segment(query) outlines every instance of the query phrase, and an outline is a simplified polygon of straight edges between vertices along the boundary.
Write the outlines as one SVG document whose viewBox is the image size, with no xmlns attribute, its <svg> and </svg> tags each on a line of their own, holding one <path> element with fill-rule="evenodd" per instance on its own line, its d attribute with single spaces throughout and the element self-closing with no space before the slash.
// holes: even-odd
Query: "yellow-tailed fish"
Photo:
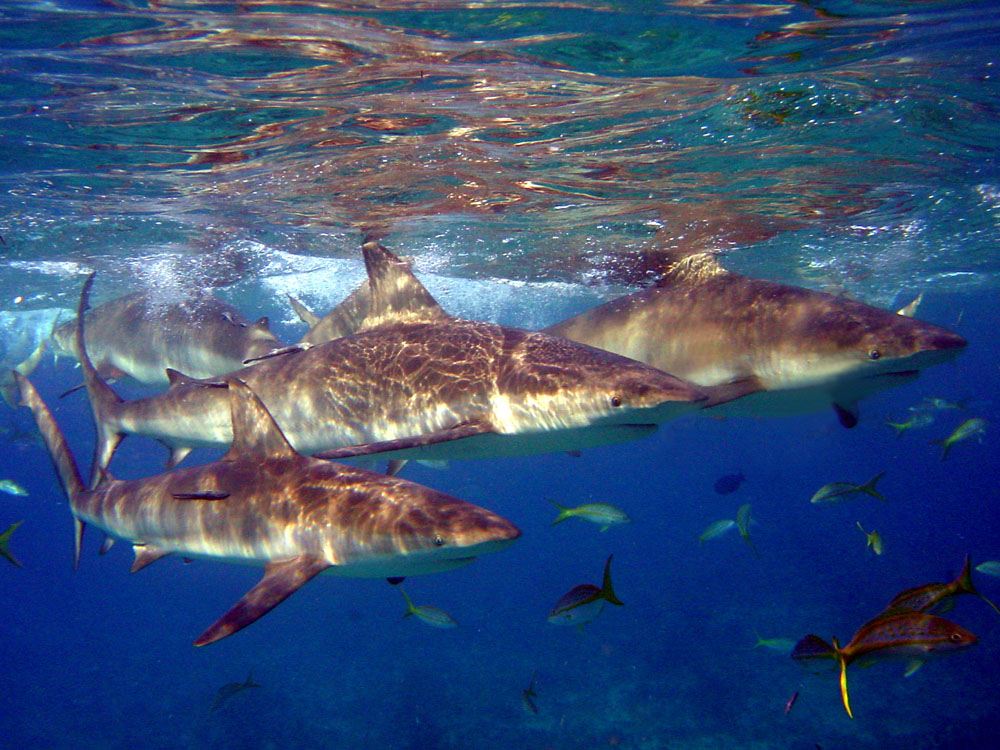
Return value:
<svg viewBox="0 0 1000 750">
<path fill-rule="evenodd" d="M 758 560 L 760 559 L 760 555 L 750 537 L 749 527 L 751 520 L 750 512 L 751 508 L 750 504 L 744 504 L 739 509 L 737 515 L 736 524 L 740 535 L 750 547 Z"/>
<path fill-rule="evenodd" d="M 785 638 L 763 638 L 755 629 L 756 642 L 752 648 L 763 647 L 767 649 L 788 655 L 791 653 L 796 644 L 796 640 Z"/>
<path fill-rule="evenodd" d="M 8 545 L 10 539 L 13 533 L 24 521 L 18 521 L 9 526 L 4 532 L 0 533 L 0 555 L 7 559 L 11 563 L 19 567 L 24 567 L 9 550 Z"/>
<path fill-rule="evenodd" d="M 975 570 L 977 571 L 991 576 L 1000 577 L 1000 561 L 992 560 L 978 564 L 980 565 L 975 566 Z"/>
<path fill-rule="evenodd" d="M 866 549 L 871 548 L 876 555 L 881 555 L 883 552 L 883 541 L 881 535 L 876 531 L 867 532 L 859 522 L 856 523 L 858 527 L 866 537 Z"/>
<path fill-rule="evenodd" d="M 885 423 L 896 431 L 896 438 L 898 439 L 907 431 L 911 429 L 926 427 L 933 423 L 934 420 L 933 415 L 925 411 L 919 411 L 913 413 L 907 421 L 903 422 L 894 422 L 887 419 Z"/>
<path fill-rule="evenodd" d="M 403 616 L 405 617 L 413 615 L 426 624 L 433 627 L 442 628 L 456 628 L 458 624 L 449 614 L 438 608 L 428 605 L 415 606 L 401 585 L 397 586 L 404 597 L 406 603 L 407 609 Z"/>
<path fill-rule="evenodd" d="M 551 525 L 559 523 L 569 518 L 576 517 L 600 525 L 602 533 L 613 525 L 629 523 L 631 520 L 628 515 L 618 508 L 610 504 L 604 503 L 588 503 L 572 508 L 560 504 L 552 499 L 547 499 L 560 511 Z"/>
<path fill-rule="evenodd" d="M 946 654 L 972 645 L 978 640 L 975 635 L 955 623 L 938 616 L 906 609 L 888 611 L 866 623 L 860 628 L 848 644 L 842 647 L 834 637 L 831 645 L 816 635 L 809 634 L 797 643 L 791 656 L 798 661 L 821 658 L 832 658 L 839 664 L 841 697 L 848 716 L 853 717 L 848 694 L 846 670 L 851 663 L 863 657 L 867 661 L 883 658 L 901 657 L 911 660 L 904 675 L 911 675 L 925 659 L 936 654 Z"/>
<path fill-rule="evenodd" d="M 533 672 L 530 681 L 529 686 L 521 691 L 522 701 L 522 705 L 526 713 L 534 715 L 538 715 L 538 709 L 535 700 L 537 697 L 535 690 L 535 672 Z"/>
<path fill-rule="evenodd" d="M 230 699 L 238 693 L 246 689 L 251 688 L 261 687 L 259 684 L 253 681 L 251 670 L 246 681 L 230 683 L 220 687 L 215 696 L 210 707 L 210 711 L 214 712 L 220 708 Z"/>
<path fill-rule="evenodd" d="M 0 480 L 0 491 L 15 496 L 27 496 L 28 492 L 18 484 L 12 480 L 8 479 Z"/>
<path fill-rule="evenodd" d="M 953 598 L 958 595 L 967 594 L 978 596 L 1000 614 L 1000 609 L 993 603 L 980 594 L 972 582 L 970 556 L 966 554 L 962 570 L 954 580 L 948 583 L 931 583 L 905 590 L 896 595 L 887 605 L 886 610 L 901 608 L 907 608 L 918 611 L 925 612 L 936 611 L 941 612 L 951 608 Z"/>
<path fill-rule="evenodd" d="M 955 443 L 969 439 L 973 437 L 980 436 L 984 433 L 987 424 L 986 420 L 979 418 L 971 418 L 962 422 L 948 437 L 943 440 L 935 440 L 929 442 L 942 445 L 941 461 L 946 459 L 951 448 Z"/>
<path fill-rule="evenodd" d="M 728 531 L 736 526 L 736 521 L 731 519 L 724 519 L 712 523 L 698 538 L 700 544 L 719 536 Z"/>
<path fill-rule="evenodd" d="M 845 482 L 833 482 L 825 485 L 815 492 L 809 501 L 814 504 L 819 504 L 839 502 L 846 500 L 857 494 L 867 494 L 880 500 L 887 501 L 887 499 L 875 489 L 878 481 L 884 476 L 885 471 L 879 473 L 871 479 L 863 484 L 856 484 Z"/>
<path fill-rule="evenodd" d="M 618 599 L 613 589 L 610 573 L 610 565 L 613 555 L 608 556 L 604 570 L 603 583 L 600 588 L 591 584 L 581 584 L 574 587 L 560 598 L 548 615 L 548 623 L 556 625 L 574 625 L 581 627 L 595 619 L 603 610 L 606 601 L 618 606 L 623 606 L 623 602 Z"/>
</svg>

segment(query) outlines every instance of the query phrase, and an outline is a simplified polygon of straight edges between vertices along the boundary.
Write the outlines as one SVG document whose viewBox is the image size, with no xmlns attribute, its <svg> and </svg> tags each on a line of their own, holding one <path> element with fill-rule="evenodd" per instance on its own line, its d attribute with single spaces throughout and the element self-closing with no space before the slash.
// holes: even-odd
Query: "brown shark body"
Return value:
<svg viewBox="0 0 1000 750">
<path fill-rule="evenodd" d="M 179 370 L 194 378 L 209 378 L 239 369 L 246 359 L 261 356 L 283 344 L 270 331 L 266 317 L 251 323 L 234 308 L 206 292 L 197 294 L 180 303 L 160 303 L 148 293 L 136 293 L 104 303 L 87 313 L 86 328 L 86 349 L 98 372 L 105 378 L 130 377 L 143 384 L 153 386 L 168 386 L 167 369 Z M 69 321 L 53 332 L 54 347 L 58 354 L 79 358 L 75 321 Z"/>
<path fill-rule="evenodd" d="M 144 479 L 121 481 L 104 474 L 97 488 L 86 491 L 68 447 L 49 410 L 27 378 L 17 375 L 23 402 L 30 407 L 55 464 L 76 522 L 77 558 L 84 523 L 99 527 L 111 538 L 127 539 L 135 548 L 133 572 L 168 554 L 265 565 L 265 577 L 194 642 L 199 646 L 218 640 L 255 621 L 316 575 L 325 572 L 351 577 L 404 576 L 454 569 L 481 554 L 505 548 L 521 534 L 514 525 L 490 511 L 408 481 L 295 453 L 257 396 L 245 384 L 233 379 L 222 392 L 229 396 L 235 440 L 223 459 L 203 466 L 184 468 Z"/>
<path fill-rule="evenodd" d="M 658 423 L 696 408 L 708 398 L 700 389 L 642 363 L 549 335 L 454 318 L 445 313 L 399 260 L 375 242 L 363 246 L 374 302 L 361 333 L 271 357 L 224 377 L 245 381 L 264 403 L 298 452 L 336 459 L 382 452 L 387 458 L 471 458 L 567 450 L 637 438 L 651 432 Z M 196 446 L 226 446 L 232 438 L 227 394 L 213 383 L 172 375 L 173 383 L 167 393 L 123 403 L 86 363 L 83 368 L 99 433 L 96 467 L 106 467 L 119 440 L 127 433 L 157 438 L 171 448 L 173 464 Z"/>
<path fill-rule="evenodd" d="M 674 262 L 655 286 L 611 301 L 547 328 L 547 332 L 639 360 L 704 387 L 736 381 L 755 381 L 760 391 L 711 410 L 712 414 L 782 415 L 812 411 L 833 405 L 845 426 L 856 424 L 856 402 L 874 392 L 909 381 L 923 368 L 952 359 L 965 348 L 966 340 L 944 328 L 829 294 L 731 273 L 720 267 L 713 255 L 701 253 Z"/>
</svg>

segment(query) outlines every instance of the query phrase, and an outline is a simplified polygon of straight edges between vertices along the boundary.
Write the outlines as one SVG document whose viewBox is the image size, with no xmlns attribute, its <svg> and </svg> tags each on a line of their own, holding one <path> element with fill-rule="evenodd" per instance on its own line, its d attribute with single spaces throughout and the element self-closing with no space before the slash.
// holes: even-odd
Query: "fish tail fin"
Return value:
<svg viewBox="0 0 1000 750">
<path fill-rule="evenodd" d="M 407 608 L 403 615 L 403 617 L 411 616 L 418 611 L 402 585 L 396 586 L 404 598 Z"/>
<path fill-rule="evenodd" d="M 613 555 L 609 555 L 605 565 L 601 592 L 601 596 L 607 601 L 612 604 L 620 606 L 624 606 L 623 602 L 619 600 L 613 589 L 610 571 L 610 566 Z"/>
<path fill-rule="evenodd" d="M 928 442 L 932 444 L 942 445 L 942 451 L 940 459 L 942 462 L 946 459 L 948 454 L 950 450 L 951 444 L 947 439 L 941 440 L 929 440 Z"/>
<path fill-rule="evenodd" d="M 10 552 L 8 545 L 10 539 L 15 530 L 24 522 L 18 521 L 9 526 L 0 536 L 0 555 L 16 566 L 23 567 L 22 563 Z"/>
<path fill-rule="evenodd" d="M 848 716 L 853 719 L 853 715 L 849 699 L 847 680 L 847 658 L 842 654 L 838 652 L 837 657 L 840 669 L 840 677 L 839 681 L 842 701 Z"/>
<path fill-rule="evenodd" d="M 86 280 L 82 290 L 78 306 L 76 329 L 76 343 L 85 385 L 88 393 L 97 434 L 91 471 L 91 487 L 95 484 L 99 475 L 99 470 L 107 467 L 123 436 L 114 426 L 112 421 L 122 400 L 107 384 L 97 371 L 89 357 L 85 345 L 85 314 L 89 307 L 89 297 L 95 274 L 92 273 Z"/>
<path fill-rule="evenodd" d="M 14 374 L 21 396 L 21 402 L 31 410 L 39 432 L 42 436 L 74 515 L 74 570 L 78 567 L 84 524 L 75 514 L 76 500 L 85 489 L 78 467 L 62 432 L 48 408 L 29 379 L 19 373 Z"/>
<path fill-rule="evenodd" d="M 253 680 L 252 673 L 252 669 L 248 672 L 248 677 L 244 684 L 245 687 L 261 687 L 261 685 Z"/>
<path fill-rule="evenodd" d="M 557 524 L 572 516 L 571 510 L 566 506 L 563 505 L 550 498 L 545 498 L 560 511 L 554 521 L 553 519 L 551 526 Z"/>
<path fill-rule="evenodd" d="M 976 588 L 972 581 L 972 572 L 970 555 L 966 554 L 965 558 L 963 568 L 956 581 L 956 585 L 959 591 L 978 596 L 1000 615 L 1000 608 L 990 600 L 981 594 Z"/>
<path fill-rule="evenodd" d="M 888 502 L 887 498 L 876 490 L 876 483 L 884 476 L 886 471 L 880 472 L 862 486 L 861 489 L 868 494 L 880 500 Z"/>
</svg>

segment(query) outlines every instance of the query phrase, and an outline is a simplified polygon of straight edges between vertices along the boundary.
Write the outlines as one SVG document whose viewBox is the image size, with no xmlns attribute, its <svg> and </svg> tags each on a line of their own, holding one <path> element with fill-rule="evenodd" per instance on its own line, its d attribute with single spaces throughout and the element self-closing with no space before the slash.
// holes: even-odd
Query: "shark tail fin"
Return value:
<svg viewBox="0 0 1000 750">
<path fill-rule="evenodd" d="M 371 306 L 368 316 L 359 327 L 360 331 L 387 323 L 412 322 L 423 322 L 448 318 L 447 314 L 412 272 L 409 263 L 399 258 L 376 241 L 368 241 L 363 244 L 362 248 L 371 291 Z"/>
<path fill-rule="evenodd" d="M 95 274 L 92 273 L 84 283 L 78 306 L 76 328 L 76 344 L 97 434 L 91 470 L 91 486 L 95 485 L 102 470 L 107 468 L 114 453 L 124 435 L 115 428 L 113 421 L 122 400 L 107 384 L 96 370 L 87 352 L 85 345 L 85 313 L 90 308 L 89 297 Z"/>
<path fill-rule="evenodd" d="M 14 376 L 20 391 L 22 404 L 30 409 L 47 448 L 64 491 L 74 512 L 74 570 L 78 567 L 84 524 L 75 514 L 75 503 L 80 494 L 86 490 L 76 463 L 63 434 L 47 406 L 29 380 L 18 372 Z"/>
<path fill-rule="evenodd" d="M 864 492 L 880 500 L 888 502 L 888 499 L 880 493 L 876 491 L 876 483 L 884 476 L 886 472 L 882 471 L 875 476 L 859 488 Z"/>
<path fill-rule="evenodd" d="M 624 603 L 618 599 L 613 589 L 610 571 L 610 566 L 613 554 L 608 556 L 604 569 L 603 580 L 601 591 L 601 596 L 607 601 L 612 604 L 624 607 Z"/>
</svg>

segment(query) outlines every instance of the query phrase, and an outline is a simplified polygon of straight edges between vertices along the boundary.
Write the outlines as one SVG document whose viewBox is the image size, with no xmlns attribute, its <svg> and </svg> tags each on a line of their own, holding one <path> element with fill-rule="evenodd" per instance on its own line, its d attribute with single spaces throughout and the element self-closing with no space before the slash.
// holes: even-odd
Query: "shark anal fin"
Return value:
<svg viewBox="0 0 1000 750">
<path fill-rule="evenodd" d="M 412 449 L 435 444 L 496 432 L 495 428 L 486 421 L 474 421 L 464 423 L 439 431 L 422 435 L 364 444 L 328 450 L 312 454 L 317 458 L 334 460 L 369 455 L 391 451 Z"/>
<path fill-rule="evenodd" d="M 221 639 L 251 624 L 276 606 L 318 574 L 330 566 L 325 560 L 312 556 L 305 555 L 282 562 L 266 564 L 264 577 L 227 612 L 194 641 L 194 646 L 203 646 Z"/>
<path fill-rule="evenodd" d="M 849 429 L 853 428 L 857 425 L 859 417 L 856 406 L 850 408 L 834 402 L 833 407 L 840 423 L 844 427 Z"/>
<path fill-rule="evenodd" d="M 133 546 L 135 554 L 135 559 L 129 572 L 134 573 L 167 555 L 170 554 L 170 551 L 153 545 L 143 545 L 137 544 Z"/>
</svg>

